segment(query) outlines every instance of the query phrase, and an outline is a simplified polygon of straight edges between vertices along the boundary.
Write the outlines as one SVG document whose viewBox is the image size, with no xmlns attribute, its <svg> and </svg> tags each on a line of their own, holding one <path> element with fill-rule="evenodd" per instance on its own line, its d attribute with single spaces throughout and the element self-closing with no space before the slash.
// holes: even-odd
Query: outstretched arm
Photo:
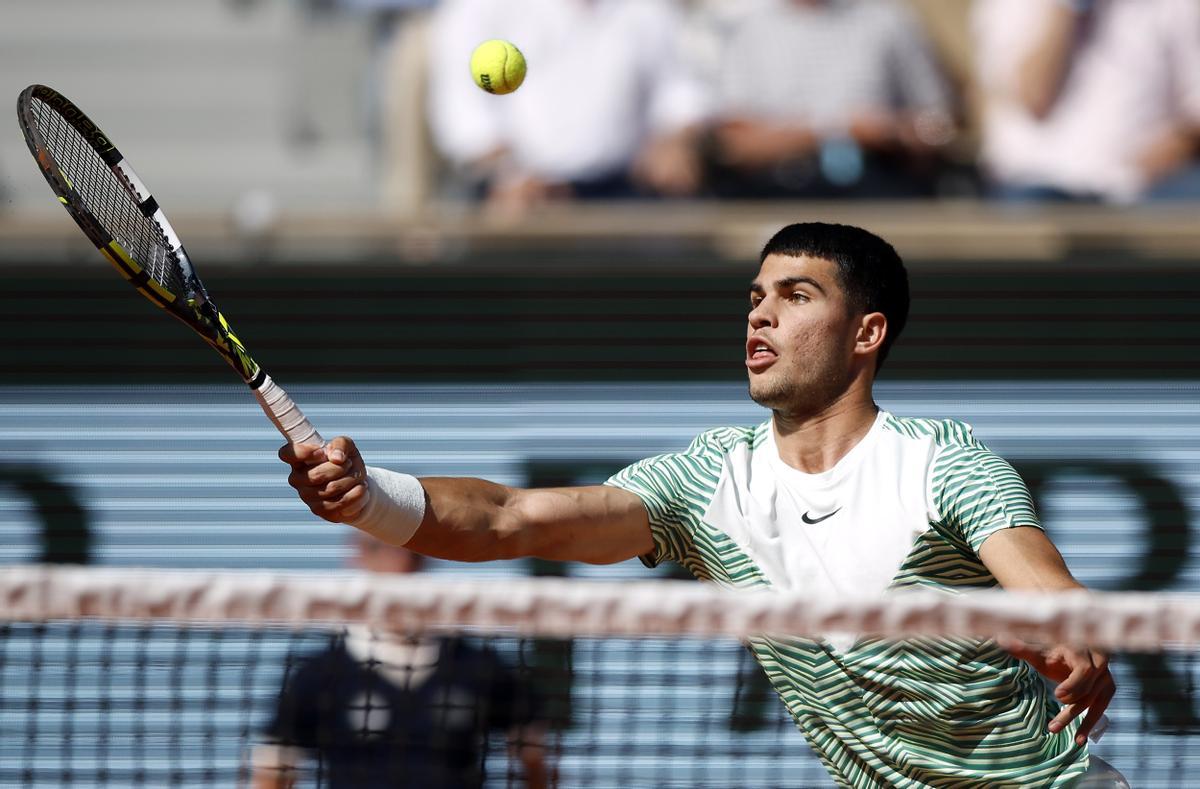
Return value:
<svg viewBox="0 0 1200 789">
<path fill-rule="evenodd" d="M 1082 745 L 1103 714 L 1115 692 L 1115 684 L 1108 667 L 1108 656 L 1100 651 L 1077 645 L 1056 645 L 1047 649 L 1019 642 L 1010 642 L 1002 645 L 1015 656 L 1028 662 L 1042 675 L 1058 683 L 1054 695 L 1064 706 L 1048 726 L 1052 732 L 1058 732 L 1071 720 L 1088 710 L 1076 735 L 1076 742 Z M 1060 553 L 1041 529 L 1030 527 L 1001 529 L 988 537 L 978 551 L 981 560 L 1005 589 L 1044 592 L 1070 591 L 1085 589 L 1070 573 Z"/>
<path fill-rule="evenodd" d="M 1073 3 L 1062 2 L 1048 3 L 1042 21 L 1042 27 L 1035 37 L 1033 45 L 1019 64 L 1016 74 L 1015 97 L 1034 118 L 1044 119 L 1055 106 L 1069 71 L 1080 26 L 1091 11 L 1089 2 L 1081 0 Z"/>
<path fill-rule="evenodd" d="M 426 478 L 419 480 L 426 501 L 417 531 L 385 521 L 369 528 L 376 537 L 429 556 L 460 561 L 478 561 L 530 557 L 601 564 L 626 560 L 651 551 L 653 547 L 647 512 L 638 495 L 610 486 L 522 489 L 473 478 Z M 352 440 L 339 436 L 324 447 L 309 445 L 285 445 L 279 457 L 293 468 L 288 481 L 314 513 L 330 522 L 360 524 L 369 495 L 382 495 L 377 487 L 374 491 L 366 467 Z"/>
</svg>

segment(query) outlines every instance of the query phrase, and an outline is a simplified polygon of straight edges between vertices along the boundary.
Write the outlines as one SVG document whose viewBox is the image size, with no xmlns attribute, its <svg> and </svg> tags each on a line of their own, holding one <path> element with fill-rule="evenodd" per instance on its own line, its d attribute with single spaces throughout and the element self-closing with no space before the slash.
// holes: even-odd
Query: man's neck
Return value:
<svg viewBox="0 0 1200 789">
<path fill-rule="evenodd" d="M 818 412 L 810 415 L 797 415 L 776 411 L 773 420 L 773 429 L 780 458 L 784 463 L 805 473 L 820 473 L 830 470 L 865 437 L 873 425 L 879 410 L 868 392 L 858 393 L 851 391 Z"/>
</svg>

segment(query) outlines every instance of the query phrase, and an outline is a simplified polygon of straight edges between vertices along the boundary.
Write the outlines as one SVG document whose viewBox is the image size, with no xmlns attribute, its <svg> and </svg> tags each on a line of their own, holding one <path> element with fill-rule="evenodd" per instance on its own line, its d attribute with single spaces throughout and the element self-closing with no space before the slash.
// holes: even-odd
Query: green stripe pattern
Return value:
<svg viewBox="0 0 1200 789">
<path fill-rule="evenodd" d="M 1087 748 L 1074 745 L 1075 724 L 1054 735 L 1045 728 L 1059 707 L 1039 676 L 1026 664 L 1009 656 L 992 642 L 967 639 L 860 639 L 843 653 L 824 640 L 754 638 L 748 644 L 797 725 L 839 787 L 1065 787 L 1087 770 Z M 900 418 L 888 414 L 881 428 L 914 440 L 933 441 L 935 448 L 929 474 L 931 499 L 939 515 L 917 541 L 892 582 L 891 589 L 922 588 L 949 594 L 997 585 L 975 552 L 988 536 L 1002 528 L 1039 525 L 1028 490 L 1011 466 L 976 440 L 967 425 L 956 421 Z M 769 581 L 733 540 L 703 519 L 730 451 L 742 444 L 758 450 L 769 433 L 770 421 L 753 428 L 721 428 L 701 434 L 684 452 L 645 459 L 621 471 L 607 482 L 638 494 L 648 510 L 656 550 L 642 559 L 651 566 L 667 559 L 681 563 L 697 578 L 732 587 L 769 587 Z"/>
</svg>

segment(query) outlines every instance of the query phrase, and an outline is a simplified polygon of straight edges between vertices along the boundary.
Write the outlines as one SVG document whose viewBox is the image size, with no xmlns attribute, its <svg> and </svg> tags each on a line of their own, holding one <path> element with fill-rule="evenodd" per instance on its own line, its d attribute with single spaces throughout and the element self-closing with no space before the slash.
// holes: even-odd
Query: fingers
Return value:
<svg viewBox="0 0 1200 789">
<path fill-rule="evenodd" d="M 353 521 L 361 512 L 367 502 L 368 490 L 366 485 L 359 483 L 337 499 L 325 499 L 312 492 L 301 492 L 301 498 L 315 515 L 325 520 L 336 523 L 347 523 Z"/>
<path fill-rule="evenodd" d="M 1048 724 L 1049 731 L 1056 733 L 1064 729 L 1070 721 L 1087 711 L 1075 735 L 1075 742 L 1079 745 L 1085 744 L 1089 735 L 1100 720 L 1115 694 L 1115 683 L 1109 670 L 1107 656 L 1103 653 L 1085 649 L 1081 650 L 1059 648 L 1053 651 L 1070 670 L 1069 675 L 1055 688 L 1055 697 L 1065 705 Z"/>
<path fill-rule="evenodd" d="M 292 467 L 287 481 L 298 493 L 302 501 L 319 517 L 332 522 L 346 522 L 356 517 L 365 505 L 367 497 L 367 482 L 366 467 L 352 439 L 341 435 L 323 446 L 308 444 L 287 444 L 278 453 L 281 460 Z"/>
<path fill-rule="evenodd" d="M 1066 725 L 1083 711 L 1084 707 L 1076 704 L 1069 704 L 1062 707 L 1054 718 L 1052 718 L 1048 725 L 1048 730 L 1053 733 L 1057 733 L 1063 729 Z"/>
<path fill-rule="evenodd" d="M 294 466 L 298 464 L 313 465 L 325 462 L 331 462 L 337 464 L 343 464 L 348 459 L 362 459 L 353 440 L 345 436 L 338 436 L 324 445 L 308 444 L 285 444 L 278 452 L 279 457 L 283 462 Z"/>
<path fill-rule="evenodd" d="M 326 458 L 333 463 L 342 464 L 348 459 L 353 460 L 361 459 L 356 446 L 353 440 L 346 436 L 338 436 L 331 440 L 326 446 Z"/>
<path fill-rule="evenodd" d="M 999 646 L 1013 656 L 1028 663 L 1040 674 L 1054 681 L 1059 681 L 1065 679 L 1069 673 L 1065 665 L 1059 660 L 1056 652 L 1052 650 L 1046 650 L 1043 646 L 1032 644 L 1016 639 L 1002 639 L 997 642 Z"/>
<path fill-rule="evenodd" d="M 329 461 L 315 466 L 307 466 L 300 464 L 293 466 L 289 478 L 289 484 L 298 489 L 301 487 L 324 486 L 344 478 L 351 477 L 361 480 L 365 479 L 364 468 L 360 463 L 348 463 L 341 465 Z"/>
<path fill-rule="evenodd" d="M 349 463 L 342 465 L 327 462 L 315 467 L 294 466 L 287 482 L 300 493 L 302 500 L 316 499 L 334 501 L 340 498 L 356 486 L 366 484 L 367 476 L 364 466 L 360 463 Z"/>
<path fill-rule="evenodd" d="M 346 493 L 339 502 L 339 516 L 342 522 L 350 522 L 357 518 L 369 501 L 369 488 L 364 484 L 360 484 Z"/>
<path fill-rule="evenodd" d="M 1103 718 L 1103 714 L 1115 694 L 1115 684 L 1110 675 L 1106 675 L 1105 680 L 1097 684 L 1101 685 L 1094 699 L 1089 702 L 1088 711 L 1076 734 L 1075 741 L 1077 745 L 1083 745 L 1099 721 Z"/>
<path fill-rule="evenodd" d="M 292 465 L 324 462 L 325 458 L 325 449 L 322 445 L 310 444 L 286 444 L 278 450 L 279 459 L 288 464 Z"/>
<path fill-rule="evenodd" d="M 1079 745 L 1085 744 L 1089 735 L 1100 720 L 1115 694 L 1115 684 L 1110 674 L 1106 674 L 1095 682 L 1095 688 L 1092 694 L 1082 701 L 1065 705 L 1048 724 L 1048 730 L 1053 733 L 1063 730 L 1069 722 L 1077 717 L 1086 710 L 1087 712 L 1075 735 L 1075 742 Z"/>
<path fill-rule="evenodd" d="M 327 482 L 319 488 L 319 495 L 322 499 L 333 501 L 341 498 L 352 489 L 366 483 L 366 475 L 357 469 L 352 469 L 345 475 Z"/>
<path fill-rule="evenodd" d="M 1089 651 L 1067 650 L 1063 656 L 1066 664 L 1070 670 L 1070 674 L 1055 688 L 1055 696 L 1061 703 L 1074 704 L 1090 696 L 1093 686 L 1102 673 L 1093 663 Z"/>
</svg>

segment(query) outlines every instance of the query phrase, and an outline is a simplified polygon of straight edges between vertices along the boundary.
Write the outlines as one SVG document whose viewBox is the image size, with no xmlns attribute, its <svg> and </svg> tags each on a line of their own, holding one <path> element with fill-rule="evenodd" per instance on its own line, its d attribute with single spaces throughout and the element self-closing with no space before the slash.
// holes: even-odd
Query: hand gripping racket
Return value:
<svg viewBox="0 0 1200 789">
<path fill-rule="evenodd" d="M 81 229 L 118 272 L 146 298 L 193 329 L 221 355 L 253 390 L 257 401 L 279 431 L 292 443 L 326 443 L 302 412 L 253 358 L 209 297 L 181 243 L 159 205 L 112 142 L 76 105 L 54 90 L 42 85 L 31 85 L 18 98 L 18 119 L 26 141 L 52 191 Z"/>
</svg>

